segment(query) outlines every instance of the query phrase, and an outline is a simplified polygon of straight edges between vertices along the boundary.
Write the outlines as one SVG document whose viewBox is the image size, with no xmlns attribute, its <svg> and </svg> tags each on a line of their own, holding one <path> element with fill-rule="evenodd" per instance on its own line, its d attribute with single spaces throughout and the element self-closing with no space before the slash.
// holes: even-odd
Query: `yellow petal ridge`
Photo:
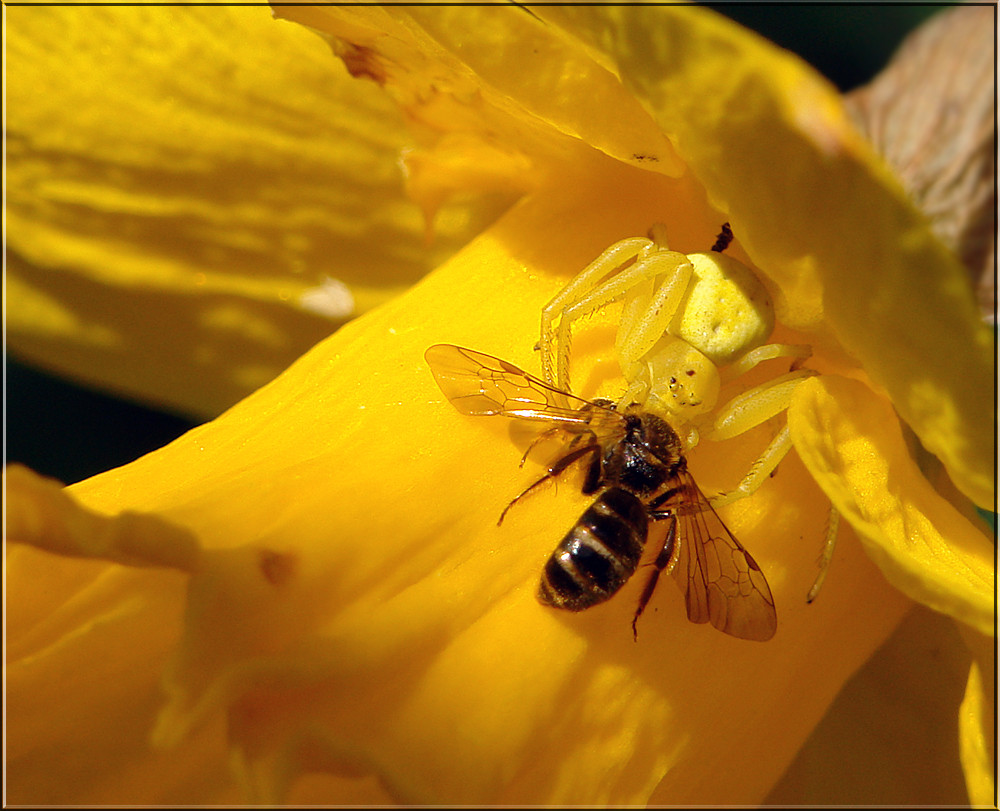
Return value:
<svg viewBox="0 0 1000 811">
<path fill-rule="evenodd" d="M 65 492 L 59 482 L 36 474 L 24 466 L 15 464 L 5 468 L 4 475 L 6 518 L 5 537 L 11 542 L 28 544 L 55 554 L 100 559 L 135 566 L 156 566 L 173 568 L 190 573 L 197 568 L 201 549 L 197 537 L 190 531 L 155 515 L 126 510 L 111 518 L 79 507 Z"/>
<path fill-rule="evenodd" d="M 970 802 L 977 806 L 989 806 L 995 796 L 995 760 L 992 744 L 996 738 L 989 733 L 994 732 L 996 716 L 992 713 L 992 722 L 987 713 L 986 686 L 978 663 L 973 663 L 970 670 L 967 691 L 959 713 L 959 721 L 962 763 L 967 777 Z"/>
<path fill-rule="evenodd" d="M 994 802 L 996 794 L 996 726 L 997 720 L 995 699 L 996 695 L 996 664 L 995 641 L 991 638 L 968 631 L 964 636 L 973 656 L 963 699 L 959 709 L 958 722 L 960 757 L 968 791 L 969 801 L 972 805 L 988 807 Z"/>
</svg>

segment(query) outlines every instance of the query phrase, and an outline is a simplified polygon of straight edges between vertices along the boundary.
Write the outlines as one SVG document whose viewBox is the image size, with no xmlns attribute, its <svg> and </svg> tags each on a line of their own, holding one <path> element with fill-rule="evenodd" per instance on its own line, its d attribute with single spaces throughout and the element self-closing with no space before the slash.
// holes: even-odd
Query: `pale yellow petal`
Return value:
<svg viewBox="0 0 1000 811">
<path fill-rule="evenodd" d="M 460 132 L 496 148 L 519 152 L 531 158 L 540 177 L 552 174 L 555 162 L 572 162 L 578 146 L 587 145 L 626 163 L 675 176 L 684 171 L 671 146 L 649 115 L 593 53 L 538 20 L 534 13 L 510 6 L 448 7 L 418 4 L 405 7 L 278 6 L 278 14 L 305 24 L 330 39 L 336 52 L 357 72 L 377 77 L 432 143 L 444 133 Z"/>
<path fill-rule="evenodd" d="M 355 81 L 312 33 L 273 17 L 268 7 L 72 7 L 6 8 L 7 173 L 5 178 L 8 249 L 7 346 L 16 356 L 65 375 L 194 415 L 213 415 L 267 381 L 310 346 L 350 318 L 406 288 L 496 214 L 501 200 L 447 207 L 436 220 L 437 242 L 428 250 L 423 211 L 405 199 L 400 153 L 411 142 L 399 112 L 375 83 Z"/>
</svg>

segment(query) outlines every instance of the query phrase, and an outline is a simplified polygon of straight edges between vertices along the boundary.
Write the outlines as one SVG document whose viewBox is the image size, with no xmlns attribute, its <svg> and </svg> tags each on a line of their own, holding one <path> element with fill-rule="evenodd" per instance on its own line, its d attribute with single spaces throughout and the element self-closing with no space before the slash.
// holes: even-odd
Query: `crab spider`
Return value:
<svg viewBox="0 0 1000 811">
<path fill-rule="evenodd" d="M 786 410 L 796 385 L 816 371 L 798 367 L 812 354 L 809 346 L 767 342 L 774 327 L 774 311 L 769 295 L 755 274 L 739 261 L 722 253 L 732 236 L 726 224 L 711 252 L 686 255 L 669 249 L 662 223 L 650 228 L 649 238 L 634 237 L 615 243 L 579 273 L 542 310 L 540 344 L 544 379 L 559 390 L 570 391 L 569 362 L 573 322 L 614 302 L 622 301 L 622 317 L 615 341 L 618 363 L 629 385 L 619 403 L 622 407 L 637 402 L 665 415 L 689 449 L 703 439 L 722 441 L 742 434 Z M 751 494 L 767 479 L 792 446 L 787 424 L 780 430 L 734 490 L 713 496 L 711 505 L 719 507 Z M 791 370 L 718 404 L 720 387 L 767 360 L 792 358 Z"/>
<path fill-rule="evenodd" d="M 765 287 L 746 265 L 722 253 L 734 238 L 727 222 L 709 252 L 686 255 L 669 249 L 663 224 L 653 225 L 647 238 L 635 237 L 616 242 L 579 273 L 542 309 L 540 346 L 544 379 L 558 390 L 570 391 L 569 362 L 573 322 L 614 302 L 622 301 L 622 313 L 615 346 L 619 366 L 629 385 L 619 402 L 619 408 L 636 402 L 665 415 L 689 450 L 702 438 L 717 442 L 733 438 L 779 415 L 789 407 L 794 388 L 817 371 L 799 367 L 812 353 L 810 346 L 768 342 L 774 327 L 774 309 Z M 767 480 L 792 446 L 788 424 L 781 428 L 735 488 L 709 498 L 713 507 L 720 507 L 752 494 Z M 792 358 L 789 371 L 732 397 L 719 407 L 718 401 L 721 387 L 769 360 Z M 832 505 L 817 577 L 806 599 L 811 602 L 816 598 L 831 560 L 839 525 L 839 514 Z"/>
</svg>

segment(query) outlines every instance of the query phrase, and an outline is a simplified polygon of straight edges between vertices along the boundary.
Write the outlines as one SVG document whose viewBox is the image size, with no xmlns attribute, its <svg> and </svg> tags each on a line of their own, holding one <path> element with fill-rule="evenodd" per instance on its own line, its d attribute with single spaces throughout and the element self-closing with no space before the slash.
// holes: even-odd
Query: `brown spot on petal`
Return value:
<svg viewBox="0 0 1000 811">
<path fill-rule="evenodd" d="M 386 73 L 378 58 L 377 52 L 370 48 L 341 40 L 335 50 L 337 55 L 343 62 L 351 76 L 355 78 L 366 78 L 372 80 L 381 85 L 385 84 L 387 77 Z"/>
<path fill-rule="evenodd" d="M 265 549 L 259 552 L 259 567 L 264 578 L 273 586 L 280 586 L 284 584 L 295 574 L 297 559 L 295 555 L 281 553 Z"/>
</svg>

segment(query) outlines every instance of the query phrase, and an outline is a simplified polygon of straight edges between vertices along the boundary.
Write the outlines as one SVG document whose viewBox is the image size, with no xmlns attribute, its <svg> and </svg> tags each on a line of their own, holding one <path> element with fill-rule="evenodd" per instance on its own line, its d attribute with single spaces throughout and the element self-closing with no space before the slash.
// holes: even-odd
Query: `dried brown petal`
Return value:
<svg viewBox="0 0 1000 811">
<path fill-rule="evenodd" d="M 994 9 L 983 6 L 961 6 L 939 13 L 906 39 L 886 69 L 868 85 L 848 94 L 844 100 L 856 122 L 897 173 L 907 191 L 931 221 L 936 234 L 956 252 L 967 268 L 985 319 L 995 324 L 995 238 L 996 234 Z"/>
</svg>

